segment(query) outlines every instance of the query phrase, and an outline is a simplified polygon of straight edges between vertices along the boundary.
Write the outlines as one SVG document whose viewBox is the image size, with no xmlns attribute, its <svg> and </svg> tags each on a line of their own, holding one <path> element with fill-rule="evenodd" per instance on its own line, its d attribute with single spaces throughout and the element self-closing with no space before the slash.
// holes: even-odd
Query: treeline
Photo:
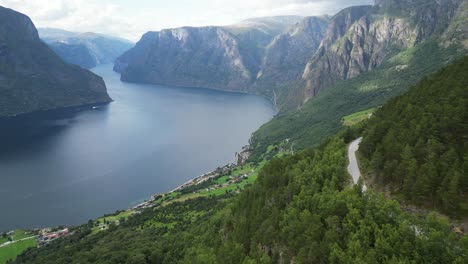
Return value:
<svg viewBox="0 0 468 264">
<path fill-rule="evenodd" d="M 305 150 L 295 155 L 272 160 L 262 170 L 256 183 L 234 198 L 212 198 L 196 199 L 148 210 L 142 214 L 131 218 L 121 226 L 79 239 L 71 238 L 42 249 L 33 249 L 19 257 L 15 263 L 234 263 L 437 263 L 463 263 L 468 255 L 468 237 L 458 238 L 450 229 L 449 224 L 433 215 L 420 220 L 401 211 L 397 202 L 389 200 L 371 191 L 362 194 L 359 186 L 350 187 L 349 176 L 345 169 L 347 161 L 345 135 L 350 135 L 348 131 L 326 142 L 320 148 Z M 170 228 L 160 223 L 161 219 L 170 222 L 176 217 L 180 221 Z"/>
<path fill-rule="evenodd" d="M 403 194 L 405 198 L 415 203 L 435 206 L 452 215 L 468 215 L 468 146 L 467 142 L 468 130 L 468 57 L 465 58 L 425 79 L 402 96 L 390 100 L 386 105 L 376 112 L 369 122 L 360 149 L 362 153 L 370 162 L 370 166 L 374 170 L 376 179 L 379 183 L 392 186 L 394 192 Z"/>
</svg>

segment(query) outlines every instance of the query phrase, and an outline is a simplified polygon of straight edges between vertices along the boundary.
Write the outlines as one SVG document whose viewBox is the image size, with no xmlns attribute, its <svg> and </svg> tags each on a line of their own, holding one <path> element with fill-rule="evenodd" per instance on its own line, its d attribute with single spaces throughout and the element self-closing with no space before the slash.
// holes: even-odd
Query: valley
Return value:
<svg viewBox="0 0 468 264">
<path fill-rule="evenodd" d="M 0 67 L 0 103 L 0 211 L 8 213 L 0 217 L 0 231 L 13 229 L 0 238 L 0 263 L 143 263 L 266 263 L 464 263 L 468 256 L 468 201 L 467 144 L 468 0 L 377 0 L 366 5 L 342 6 L 330 15 L 298 16 L 292 15 L 251 18 L 220 26 L 180 26 L 146 31 L 134 45 L 123 39 L 100 33 L 80 33 L 52 28 L 37 29 L 27 16 L 0 8 Z M 302 1 L 291 6 L 312 4 Z"/>
<path fill-rule="evenodd" d="M 17 228 L 35 228 L 78 224 L 111 212 L 134 205 L 156 193 L 168 191 L 199 175 L 225 164 L 235 161 L 234 153 L 247 143 L 250 135 L 263 123 L 271 119 L 275 111 L 267 100 L 255 96 L 214 91 L 176 88 L 150 85 L 129 84 L 121 82 L 117 73 L 112 71 L 112 65 L 102 65 L 92 70 L 103 77 L 111 94 L 115 101 L 108 105 L 33 114 L 0 122 L 0 176 L 0 210 L 9 212 L 0 219 L 1 231 Z"/>
</svg>

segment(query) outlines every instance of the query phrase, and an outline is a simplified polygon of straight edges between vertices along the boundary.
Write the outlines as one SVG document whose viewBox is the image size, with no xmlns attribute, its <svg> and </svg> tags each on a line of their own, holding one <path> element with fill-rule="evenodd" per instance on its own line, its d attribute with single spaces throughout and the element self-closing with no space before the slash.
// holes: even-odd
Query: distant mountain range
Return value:
<svg viewBox="0 0 468 264">
<path fill-rule="evenodd" d="M 200 28 L 186 27 L 145 33 L 137 45 L 117 59 L 114 69 L 121 73 L 124 81 L 152 83 L 180 86 L 200 87 L 247 92 L 266 96 L 276 103 L 280 109 L 296 109 L 313 97 L 342 80 L 350 79 L 377 68 L 394 55 L 417 46 L 429 40 L 435 39 L 442 45 L 460 45 L 466 47 L 466 0 L 437 1 L 433 0 L 380 0 L 373 6 L 356 6 L 345 9 L 332 17 L 272 17 L 247 20 L 235 25 L 224 27 L 206 27 Z"/>
<path fill-rule="evenodd" d="M 238 91 L 248 91 L 248 87 L 254 82 L 262 64 L 266 48 L 276 36 L 303 18 L 292 15 L 291 17 L 276 17 L 247 20 L 235 25 L 224 27 L 204 27 L 200 28 L 186 27 L 145 33 L 136 46 L 119 57 L 115 65 L 115 70 L 122 73 L 122 80 L 126 81 L 143 82 L 192 87 L 200 87 Z"/>
<path fill-rule="evenodd" d="M 33 23 L 27 16 L 7 8 L 0 7 L 0 117 L 64 107 L 110 102 L 112 100 L 107 93 L 105 84 L 102 78 L 77 66 L 66 63 L 58 56 L 43 42 L 39 38 L 38 33 Z"/>
<path fill-rule="evenodd" d="M 117 57 L 121 55 L 127 50 L 133 47 L 134 43 L 124 39 L 107 35 L 87 32 L 88 33 L 80 33 L 51 28 L 39 28 L 38 30 L 41 39 L 49 45 L 61 58 L 67 62 L 78 65 L 84 68 L 90 69 L 100 64 L 113 63 Z"/>
</svg>

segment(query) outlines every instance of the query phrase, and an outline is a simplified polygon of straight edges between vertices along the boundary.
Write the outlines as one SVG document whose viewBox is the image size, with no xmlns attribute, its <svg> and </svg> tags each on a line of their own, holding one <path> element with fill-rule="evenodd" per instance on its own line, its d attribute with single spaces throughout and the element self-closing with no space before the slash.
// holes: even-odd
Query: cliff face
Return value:
<svg viewBox="0 0 468 264">
<path fill-rule="evenodd" d="M 130 49 L 133 45 L 130 41 L 110 36 L 93 33 L 81 33 L 71 32 L 59 29 L 47 28 L 41 28 L 38 30 L 41 39 L 45 42 L 65 61 L 86 68 L 92 68 L 100 64 L 114 63 L 117 57 L 121 55 L 126 51 Z"/>
<path fill-rule="evenodd" d="M 439 37 L 446 30 L 453 18 L 461 2 L 457 0 L 439 1 L 431 0 L 427 1 L 415 0 L 383 0 L 377 1 L 375 7 L 357 7 L 345 10 L 333 18 L 326 35 L 313 59 L 308 62 L 303 74 L 304 101 L 316 95 L 322 90 L 332 86 L 338 81 L 353 78 L 364 72 L 371 71 L 381 64 L 392 55 L 414 46 L 432 37 Z"/>
<path fill-rule="evenodd" d="M 275 36 L 301 19 L 300 17 L 278 17 L 247 20 L 235 25 L 224 27 L 209 27 L 197 28 L 187 27 L 146 33 L 136 45 L 136 46 L 117 59 L 114 69 L 122 74 L 122 80 L 127 81 L 144 82 L 179 86 L 212 88 L 236 91 L 249 91 L 250 87 L 255 80 L 264 56 L 266 46 L 273 40 Z"/>
<path fill-rule="evenodd" d="M 69 63 L 74 64 L 86 69 L 90 69 L 95 67 L 99 64 L 96 58 L 87 47 L 83 44 L 70 44 L 59 42 L 54 42 L 48 44 L 51 49 L 61 58 L 65 61 Z"/>
<path fill-rule="evenodd" d="M 103 80 L 98 76 L 77 66 L 70 65 L 64 62 L 45 44 L 40 40 L 35 26 L 27 16 L 7 8 L 0 7 L 0 116 L 6 116 L 42 110 L 79 105 L 111 102 Z"/>
<path fill-rule="evenodd" d="M 182 28 L 146 33 L 133 49 L 127 52 L 117 60 L 115 70 L 122 72 L 122 81 L 131 81 L 191 87 L 222 88 L 239 91 L 248 86 L 252 77 L 240 53 L 239 42 L 235 37 L 224 29 L 215 27 L 191 28 Z"/>
<path fill-rule="evenodd" d="M 117 60 L 114 70 L 121 71 L 123 80 L 183 86 L 195 86 L 248 92 L 269 97 L 281 109 L 296 109 L 309 99 L 340 81 L 350 79 L 377 68 L 394 55 L 414 47 L 430 39 L 448 47 L 457 44 L 468 48 L 467 33 L 467 0 L 377 0 L 375 6 L 356 6 L 345 9 L 332 17 L 313 17 L 285 22 L 280 19 L 270 21 L 252 19 L 231 27 L 189 28 L 174 29 L 147 33 L 135 47 Z"/>
<path fill-rule="evenodd" d="M 307 62 L 317 50 L 324 36 L 328 23 L 328 17 L 309 17 L 304 19 L 299 23 L 292 27 L 286 32 L 279 35 L 271 42 L 266 49 L 265 56 L 262 62 L 260 71 L 257 75 L 256 86 L 261 87 L 282 86 L 287 85 L 299 78 Z"/>
</svg>

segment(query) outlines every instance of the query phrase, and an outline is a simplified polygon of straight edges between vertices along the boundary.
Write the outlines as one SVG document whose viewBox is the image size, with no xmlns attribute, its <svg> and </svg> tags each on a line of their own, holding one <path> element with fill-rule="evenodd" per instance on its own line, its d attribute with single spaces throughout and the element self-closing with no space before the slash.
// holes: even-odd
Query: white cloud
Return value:
<svg viewBox="0 0 468 264">
<path fill-rule="evenodd" d="M 374 0 L 228 0 L 200 0 L 196 1 L 180 0 L 160 1 L 134 0 L 10 0 L 0 0 L 0 5 L 14 9 L 29 16 L 38 27 L 52 27 L 81 32 L 91 31 L 105 33 L 120 36 L 136 41 L 145 31 L 184 26 L 226 25 L 237 22 L 246 18 L 279 15 L 301 15 L 306 16 L 328 14 L 333 14 L 345 7 L 362 4 L 370 4 Z"/>
</svg>

